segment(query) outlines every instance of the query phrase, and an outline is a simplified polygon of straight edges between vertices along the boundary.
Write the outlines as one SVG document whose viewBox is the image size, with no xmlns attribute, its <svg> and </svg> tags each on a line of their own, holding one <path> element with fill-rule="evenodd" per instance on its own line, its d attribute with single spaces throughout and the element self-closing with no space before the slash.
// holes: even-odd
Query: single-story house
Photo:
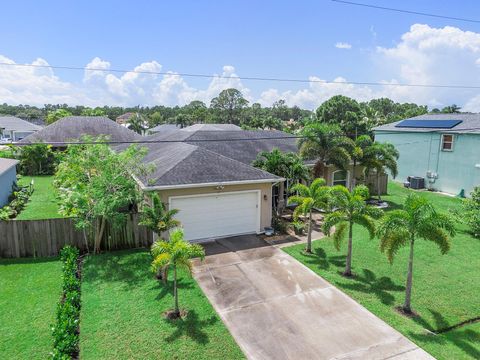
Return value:
<svg viewBox="0 0 480 360">
<path fill-rule="evenodd" d="M 87 135 L 97 137 L 103 135 L 107 135 L 110 141 L 127 142 L 142 139 L 142 136 L 118 124 L 107 117 L 103 116 L 69 116 L 58 120 L 35 133 L 26 137 L 18 143 L 25 144 L 38 142 L 51 143 L 56 147 L 61 147 L 66 143 L 70 141 L 78 141 L 82 136 Z"/>
<path fill-rule="evenodd" d="M 458 114 L 427 114 L 399 121 L 374 128 L 375 139 L 380 142 L 388 142 L 394 145 L 400 153 L 398 161 L 398 179 L 405 182 L 409 176 L 423 178 L 426 188 L 456 195 L 463 194 L 468 196 L 475 186 L 480 186 L 480 114 L 466 113 Z"/>
<path fill-rule="evenodd" d="M 18 160 L 2 158 L 0 158 L 0 208 L 8 204 L 8 199 L 12 191 L 13 187 L 16 182 L 16 165 L 18 164 Z"/>
<path fill-rule="evenodd" d="M 16 142 L 24 138 L 29 135 L 38 131 L 43 128 L 39 126 L 14 116 L 0 116 L 0 142 Z"/>
</svg>

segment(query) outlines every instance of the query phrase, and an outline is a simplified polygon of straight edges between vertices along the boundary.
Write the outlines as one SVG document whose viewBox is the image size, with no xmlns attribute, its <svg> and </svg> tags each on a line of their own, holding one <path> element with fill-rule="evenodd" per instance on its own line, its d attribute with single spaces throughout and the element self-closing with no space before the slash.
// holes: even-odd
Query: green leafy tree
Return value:
<svg viewBox="0 0 480 360">
<path fill-rule="evenodd" d="M 356 170 L 358 165 L 364 162 L 368 162 L 367 156 L 371 153 L 369 149 L 373 144 L 371 137 L 367 135 L 361 135 L 355 139 L 353 144 L 353 148 L 351 148 L 351 158 L 353 162 L 352 169 L 352 180 L 350 184 L 351 186 L 351 191 L 355 187 L 356 183 Z"/>
<path fill-rule="evenodd" d="M 444 107 L 441 111 L 443 113 L 460 113 L 461 107 L 455 104 L 452 104 L 452 105 Z"/>
<path fill-rule="evenodd" d="M 314 172 L 317 177 L 324 177 L 324 166 L 331 163 L 341 169 L 346 169 L 351 160 L 351 153 L 354 146 L 353 140 L 343 135 L 342 131 L 338 125 L 323 124 L 317 122 L 313 122 L 306 125 L 300 133 L 301 137 L 299 140 L 300 153 L 303 158 L 316 161 Z"/>
<path fill-rule="evenodd" d="M 179 298 L 178 300 L 177 269 L 180 268 L 185 268 L 190 274 L 192 269 L 191 258 L 199 257 L 203 260 L 205 253 L 204 249 L 199 244 L 192 244 L 184 240 L 183 229 L 175 229 L 170 236 L 170 241 L 161 241 L 155 242 L 152 246 L 151 251 L 154 258 L 151 265 L 152 270 L 155 274 L 161 269 L 168 266 L 173 268 L 174 309 L 173 314 L 174 319 L 180 317 Z"/>
<path fill-rule="evenodd" d="M 23 146 L 17 150 L 17 156 L 20 162 L 20 171 L 22 175 L 50 175 L 54 174 L 58 161 L 57 154 L 52 149 L 52 145 L 42 144 L 37 144 L 33 145 Z"/>
<path fill-rule="evenodd" d="M 61 108 L 56 110 L 48 112 L 47 116 L 46 117 L 46 124 L 48 125 L 53 123 L 60 119 L 65 117 L 72 116 L 72 113 L 69 111 L 63 108 Z"/>
<path fill-rule="evenodd" d="M 135 112 L 128 120 L 128 129 L 129 129 L 141 135 L 143 135 L 145 131 L 147 128 L 147 121 L 141 113 Z"/>
<path fill-rule="evenodd" d="M 368 131 L 361 115 L 362 111 L 360 105 L 357 101 L 348 97 L 341 95 L 336 95 L 331 98 L 320 105 L 316 112 L 317 119 L 322 123 L 338 125 L 346 135 L 352 137 L 356 134 L 364 134 Z"/>
<path fill-rule="evenodd" d="M 383 214 L 381 210 L 366 204 L 365 200 L 369 197 L 368 187 L 362 185 L 357 185 L 351 192 L 343 186 L 335 186 L 330 189 L 330 197 L 331 205 L 335 210 L 331 213 L 325 216 L 323 228 L 325 234 L 330 235 L 331 229 L 335 226 L 335 231 L 333 235 L 334 246 L 338 250 L 348 231 L 348 244 L 344 276 L 352 276 L 352 270 L 353 225 L 357 224 L 367 229 L 372 240 L 375 235 L 375 223 L 374 219 L 379 217 Z"/>
<path fill-rule="evenodd" d="M 416 240 L 421 239 L 433 242 L 438 246 L 442 254 L 448 253 L 450 246 L 450 237 L 455 236 L 455 229 L 454 224 L 449 216 L 439 213 L 435 209 L 427 199 L 412 192 L 408 195 L 402 210 L 393 210 L 387 213 L 382 220 L 378 230 L 378 235 L 380 239 L 380 247 L 382 252 L 386 253 L 388 259 L 392 263 L 395 256 L 400 249 L 405 246 L 410 246 L 405 301 L 402 308 L 404 312 L 411 313 L 411 297 L 413 278 L 414 246 Z"/>
<path fill-rule="evenodd" d="M 376 142 L 363 151 L 364 157 L 362 164 L 365 166 L 365 171 L 368 175 L 371 171 L 375 171 L 377 187 L 377 192 L 378 200 L 381 201 L 380 176 L 388 170 L 394 178 L 398 175 L 397 161 L 399 157 L 399 153 L 393 145 L 389 143 L 382 143 Z"/>
<path fill-rule="evenodd" d="M 161 200 L 159 194 L 154 192 L 150 197 L 150 203 L 143 206 L 141 216 L 141 221 L 138 223 L 145 226 L 156 234 L 160 237 L 164 233 L 176 227 L 180 226 L 180 222 L 174 218 L 178 211 L 177 209 L 172 209 L 168 210 L 165 204 Z"/>
<path fill-rule="evenodd" d="M 81 113 L 82 116 L 106 116 L 106 114 L 105 110 L 99 107 L 95 107 L 97 108 L 85 108 Z"/>
<path fill-rule="evenodd" d="M 94 229 L 94 252 L 100 251 L 102 241 L 106 224 L 108 222 L 115 226 L 123 224 L 126 220 L 129 207 L 139 202 L 141 197 L 137 189 L 137 184 L 131 175 L 143 176 L 147 171 L 141 161 L 146 153 L 146 149 L 141 149 L 133 145 L 123 151 L 115 152 L 105 144 L 77 145 L 69 145 L 58 167 L 54 182 L 60 199 L 60 211 L 64 216 L 73 217 L 77 228 L 82 229 L 86 232 Z M 101 137 L 95 140 L 91 137 L 83 137 L 83 141 L 105 141 L 107 138 Z"/>
<path fill-rule="evenodd" d="M 290 204 L 297 204 L 293 215 L 295 220 L 298 221 L 300 215 L 308 216 L 308 228 L 307 243 L 305 251 L 309 253 L 313 252 L 311 249 L 313 222 L 312 215 L 313 209 L 329 209 L 329 187 L 326 186 L 326 181 L 322 178 L 317 178 L 309 186 L 299 183 L 291 187 L 291 192 L 295 194 L 289 197 L 288 202 Z"/>
<path fill-rule="evenodd" d="M 194 122 L 193 118 L 189 115 L 184 113 L 180 113 L 174 117 L 173 122 L 174 123 L 182 128 L 192 125 Z"/>
<path fill-rule="evenodd" d="M 192 123 L 204 123 L 207 121 L 208 117 L 208 109 L 204 102 L 197 100 L 193 100 L 195 101 L 192 101 L 182 109 L 182 112 L 186 114 L 192 119 Z"/>
<path fill-rule="evenodd" d="M 249 102 L 244 98 L 242 93 L 238 90 L 233 88 L 228 89 L 224 90 L 216 97 L 212 99 L 210 105 L 211 109 L 216 113 L 215 118 L 219 123 L 238 124 L 242 122 L 243 113 Z"/>
</svg>

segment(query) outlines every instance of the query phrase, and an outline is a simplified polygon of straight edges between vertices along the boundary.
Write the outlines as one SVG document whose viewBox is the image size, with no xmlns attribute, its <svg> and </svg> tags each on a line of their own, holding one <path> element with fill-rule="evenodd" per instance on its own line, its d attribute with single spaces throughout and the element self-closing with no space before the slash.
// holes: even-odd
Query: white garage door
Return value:
<svg viewBox="0 0 480 360">
<path fill-rule="evenodd" d="M 236 192 L 193 196 L 169 197 L 170 209 L 178 209 L 179 213 L 176 217 L 181 223 L 184 230 L 186 240 L 197 240 L 238 234 L 260 232 L 260 205 L 259 203 L 260 191 L 250 191 L 248 192 Z"/>
</svg>

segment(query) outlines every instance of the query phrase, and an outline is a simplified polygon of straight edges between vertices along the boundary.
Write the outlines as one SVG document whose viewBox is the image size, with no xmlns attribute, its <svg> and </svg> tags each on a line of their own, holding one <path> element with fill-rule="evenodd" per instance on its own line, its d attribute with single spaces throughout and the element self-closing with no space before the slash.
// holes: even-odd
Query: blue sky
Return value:
<svg viewBox="0 0 480 360">
<path fill-rule="evenodd" d="M 475 59 L 480 58 L 480 23 L 471 23 L 350 6 L 325 0 L 310 1 L 41 1 L 5 2 L 2 6 L 0 55 L 15 63 L 31 63 L 40 58 L 42 62 L 54 65 L 85 66 L 97 57 L 107 68 L 132 69 L 143 63 L 156 62 L 151 69 L 184 73 L 223 74 L 227 75 L 296 78 L 304 79 L 314 76 L 328 81 L 340 77 L 349 81 L 385 81 L 431 83 L 460 83 L 477 84 L 480 76 Z M 313 107 L 337 90 L 362 100 L 379 95 L 391 96 L 398 100 L 423 102 L 433 106 L 454 103 L 466 105 L 477 96 L 473 91 L 436 91 L 428 88 L 414 97 L 406 91 L 393 92 L 383 88 L 327 89 L 311 89 L 305 84 L 241 81 L 211 84 L 211 80 L 184 78 L 182 84 L 146 76 L 138 79 L 121 79 L 121 73 L 109 78 L 99 75 L 87 81 L 83 72 L 58 70 L 20 74 L 22 84 L 11 85 L 12 76 L 2 74 L 29 70 L 0 67 L 0 83 L 10 91 L 0 91 L 0 101 L 42 103 L 51 98 L 53 102 L 63 99 L 75 102 L 122 104 L 180 103 L 196 98 L 208 100 L 214 92 L 228 85 L 238 85 L 252 101 L 266 102 L 282 97 L 301 106 Z M 475 1 L 462 1 L 462 7 L 451 1 L 397 1 L 361 0 L 366 3 L 460 17 L 480 17 L 480 4 Z M 50 77 L 47 81 L 32 80 L 41 96 L 26 88 L 30 78 L 26 75 Z M 441 43 L 427 49 L 418 42 L 428 37 L 427 43 Z M 409 58 L 420 57 L 420 70 Z M 350 44 L 350 49 L 334 47 L 338 43 Z M 402 40 L 402 35 L 411 33 L 410 42 Z M 456 27 L 454 38 L 449 30 L 446 26 Z M 429 26 L 411 31 L 415 24 Z M 95 97 L 88 97 L 94 89 Z M 82 95 L 74 97 L 75 90 Z"/>
</svg>

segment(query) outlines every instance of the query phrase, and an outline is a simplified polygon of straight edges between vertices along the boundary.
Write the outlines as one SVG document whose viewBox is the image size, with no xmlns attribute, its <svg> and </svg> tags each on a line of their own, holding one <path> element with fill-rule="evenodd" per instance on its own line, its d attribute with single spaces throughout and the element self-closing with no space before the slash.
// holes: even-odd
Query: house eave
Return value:
<svg viewBox="0 0 480 360">
<path fill-rule="evenodd" d="M 137 182 L 140 186 L 143 191 L 153 191 L 166 190 L 179 189 L 190 188 L 211 187 L 236 185 L 251 184 L 274 183 L 281 181 L 285 181 L 284 178 L 248 180 L 230 181 L 216 182 L 200 183 L 182 184 L 168 185 L 146 186 L 138 179 L 134 177 Z"/>
</svg>

